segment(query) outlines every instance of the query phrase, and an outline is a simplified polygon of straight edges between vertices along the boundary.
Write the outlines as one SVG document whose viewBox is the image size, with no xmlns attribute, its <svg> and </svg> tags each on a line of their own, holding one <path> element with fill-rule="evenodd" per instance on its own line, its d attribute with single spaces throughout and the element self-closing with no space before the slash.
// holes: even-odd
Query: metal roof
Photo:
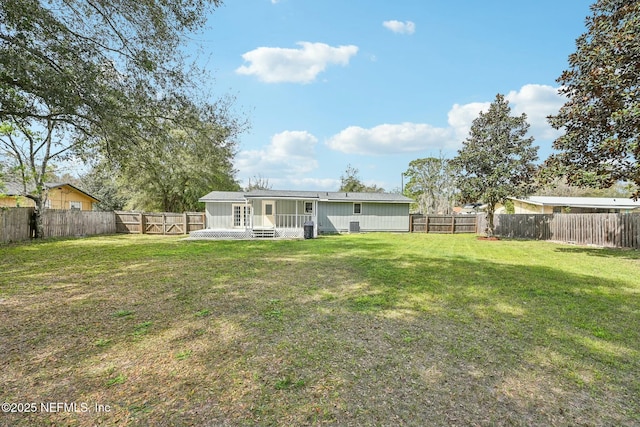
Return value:
<svg viewBox="0 0 640 427">
<path fill-rule="evenodd" d="M 626 209 L 633 209 L 640 208 L 640 200 L 634 201 L 629 198 L 620 197 L 612 198 L 586 197 L 569 197 L 547 196 L 532 196 L 522 199 L 511 198 L 511 199 L 540 206 L 551 206 L 574 207 L 593 208 Z"/>
<path fill-rule="evenodd" d="M 391 203 L 410 203 L 414 201 L 400 194 L 382 193 L 348 192 L 299 191 L 293 190 L 254 190 L 247 192 L 236 192 L 214 191 L 201 198 L 199 201 L 203 202 L 212 201 L 228 202 L 233 201 L 243 202 L 247 199 L 302 199 L 309 200 L 314 199 L 323 201 L 340 202 L 368 202 Z"/>
</svg>

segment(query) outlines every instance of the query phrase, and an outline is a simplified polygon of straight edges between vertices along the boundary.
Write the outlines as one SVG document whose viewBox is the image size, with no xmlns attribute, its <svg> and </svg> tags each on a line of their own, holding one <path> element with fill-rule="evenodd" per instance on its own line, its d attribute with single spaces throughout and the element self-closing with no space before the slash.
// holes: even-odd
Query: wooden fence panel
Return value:
<svg viewBox="0 0 640 427">
<path fill-rule="evenodd" d="M 414 214 L 410 216 L 410 232 L 441 233 L 476 233 L 476 215 L 428 215 Z"/>
<path fill-rule="evenodd" d="M 0 243 L 16 242 L 19 241 L 28 240 L 31 236 L 31 231 L 30 220 L 31 216 L 34 211 L 34 208 L 10 208 L 6 209 L 0 209 Z"/>
<path fill-rule="evenodd" d="M 116 233 L 138 234 L 142 234 L 143 218 L 143 214 L 140 212 L 129 212 L 115 211 L 116 223 Z"/>
<path fill-rule="evenodd" d="M 48 209 L 43 212 L 42 220 L 43 220 L 44 237 L 59 237 L 80 236 L 104 234 L 114 234 L 116 230 L 115 216 L 113 212 L 82 211 L 78 210 L 58 210 Z"/>
<path fill-rule="evenodd" d="M 102 212 L 71 210 L 58 210 L 48 209 L 43 212 L 42 218 L 44 238 L 53 237 L 65 237 L 104 234 L 112 234 L 116 232 L 116 224 L 114 212 Z M 32 238 L 31 223 L 31 216 L 34 212 L 34 208 L 11 208 L 0 210 L 1 219 L 0 242 L 23 241 Z"/>
<path fill-rule="evenodd" d="M 177 235 L 188 234 L 192 231 L 200 230 L 205 228 L 205 214 L 201 212 L 171 213 L 165 212 L 123 212 L 119 211 L 115 213 L 116 214 L 117 233 L 149 234 L 156 235 Z"/>
<path fill-rule="evenodd" d="M 585 245 L 593 245 L 605 247 L 633 248 L 640 249 L 640 214 L 569 214 L 528 214 L 494 215 L 495 236 L 511 238 L 550 240 Z M 486 227 L 486 219 L 483 215 L 478 220 L 478 230 L 483 231 Z"/>
</svg>

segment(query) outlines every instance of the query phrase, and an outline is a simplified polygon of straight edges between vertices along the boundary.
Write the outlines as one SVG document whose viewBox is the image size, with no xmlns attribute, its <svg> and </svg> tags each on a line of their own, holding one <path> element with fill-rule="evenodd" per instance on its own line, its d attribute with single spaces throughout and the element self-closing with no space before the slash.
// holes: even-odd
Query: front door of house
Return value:
<svg viewBox="0 0 640 427">
<path fill-rule="evenodd" d="M 266 227 L 275 227 L 275 202 L 271 200 L 262 200 L 263 225 Z"/>
</svg>

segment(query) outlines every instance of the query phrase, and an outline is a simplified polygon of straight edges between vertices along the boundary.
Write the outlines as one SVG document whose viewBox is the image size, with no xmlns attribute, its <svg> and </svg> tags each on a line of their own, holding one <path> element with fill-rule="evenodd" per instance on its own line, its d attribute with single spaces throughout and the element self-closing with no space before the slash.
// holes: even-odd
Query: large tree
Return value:
<svg viewBox="0 0 640 427">
<path fill-rule="evenodd" d="M 216 113 L 216 117 L 210 117 L 206 111 L 192 110 L 193 115 L 182 114 L 180 120 L 157 120 L 154 127 L 148 130 L 150 134 L 138 138 L 126 149 L 111 154 L 111 163 L 117 164 L 118 170 L 122 185 L 130 194 L 129 207 L 142 210 L 161 210 L 167 212 L 179 212 L 200 210 L 202 206 L 197 200 L 212 189 L 227 190 L 239 190 L 240 186 L 234 178 L 235 172 L 231 161 L 236 151 L 236 136 L 244 130 L 245 122 L 222 114 L 225 109 L 218 105 L 211 113 Z"/>
<path fill-rule="evenodd" d="M 591 7 L 592 15 L 586 19 L 587 32 L 576 40 L 576 52 L 569 56 L 569 68 L 559 77 L 560 91 L 569 99 L 556 116 L 549 117 L 550 122 L 554 128 L 564 130 L 564 134 L 554 142 L 554 148 L 560 152 L 550 157 L 547 163 L 560 174 L 565 174 L 569 184 L 587 187 L 606 188 L 621 180 L 634 182 L 636 186 L 640 185 L 640 64 L 640 3 L 636 0 L 599 0 Z M 634 197 L 639 197 L 636 190 Z"/>
<path fill-rule="evenodd" d="M 492 237 L 494 230 L 493 218 L 496 204 L 505 202 L 508 197 L 523 197 L 530 194 L 534 189 L 535 164 L 538 147 L 533 146 L 533 137 L 526 137 L 529 127 L 525 114 L 518 116 L 511 116 L 511 110 L 503 95 L 498 94 L 486 113 L 482 111 L 472 123 L 469 135 L 451 163 L 456 172 L 457 182 L 463 203 L 480 201 L 487 204 L 487 235 Z"/>
<path fill-rule="evenodd" d="M 343 174 L 340 178 L 341 185 L 338 191 L 343 192 L 371 192 L 384 193 L 384 188 L 379 187 L 375 184 L 368 186 L 362 182 L 359 173 L 358 169 L 349 164 Z"/>
<path fill-rule="evenodd" d="M 185 99 L 195 103 L 207 103 L 206 97 L 199 97 L 194 74 L 197 70 L 187 67 L 181 50 L 185 35 L 199 29 L 204 22 L 207 10 L 218 5 L 218 0 L 129 1 L 116 0 L 3 0 L 0 4 L 0 123 L 5 123 L 0 139 L 0 160 L 18 170 L 22 178 L 24 193 L 36 202 L 38 213 L 42 212 L 46 201 L 45 181 L 49 164 L 73 156 L 88 157 L 96 151 L 117 152 L 124 146 L 135 143 L 163 115 L 170 120 L 179 115 L 169 114 L 180 110 Z M 41 235 L 41 224 L 38 220 L 37 235 Z"/>
<path fill-rule="evenodd" d="M 452 212 L 456 191 L 454 175 L 449 161 L 441 155 L 437 157 L 422 158 L 411 161 L 407 170 L 404 175 L 409 178 L 405 188 L 405 193 L 416 201 L 420 212 L 427 214 L 434 214 L 441 213 L 448 214 Z"/>
</svg>

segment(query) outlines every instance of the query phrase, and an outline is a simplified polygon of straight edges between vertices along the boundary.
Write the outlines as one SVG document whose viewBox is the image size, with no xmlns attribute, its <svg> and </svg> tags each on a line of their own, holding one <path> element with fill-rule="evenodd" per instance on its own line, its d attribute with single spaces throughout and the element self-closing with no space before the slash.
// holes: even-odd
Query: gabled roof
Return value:
<svg viewBox="0 0 640 427">
<path fill-rule="evenodd" d="M 5 182 L 4 186 L 6 189 L 5 194 L 9 196 L 16 196 L 23 195 L 23 188 L 22 184 L 15 182 Z M 45 188 L 50 189 L 60 187 L 67 186 L 84 195 L 96 202 L 100 200 L 73 185 L 68 183 L 45 183 Z M 27 190 L 32 192 L 32 187 Z"/>
<path fill-rule="evenodd" d="M 513 198 L 510 199 L 535 205 L 542 206 L 580 207 L 585 208 L 620 209 L 635 209 L 640 208 L 640 200 L 634 201 L 629 198 L 620 197 L 612 198 L 586 197 L 568 197 L 546 196 L 532 196 L 523 199 Z"/>
<path fill-rule="evenodd" d="M 252 199 L 281 199 L 314 200 L 337 202 L 367 202 L 390 203 L 411 203 L 413 200 L 402 195 L 389 193 L 338 192 L 308 191 L 284 190 L 253 190 L 248 192 L 236 192 L 214 191 L 199 199 L 200 202 L 241 202 Z"/>
</svg>

